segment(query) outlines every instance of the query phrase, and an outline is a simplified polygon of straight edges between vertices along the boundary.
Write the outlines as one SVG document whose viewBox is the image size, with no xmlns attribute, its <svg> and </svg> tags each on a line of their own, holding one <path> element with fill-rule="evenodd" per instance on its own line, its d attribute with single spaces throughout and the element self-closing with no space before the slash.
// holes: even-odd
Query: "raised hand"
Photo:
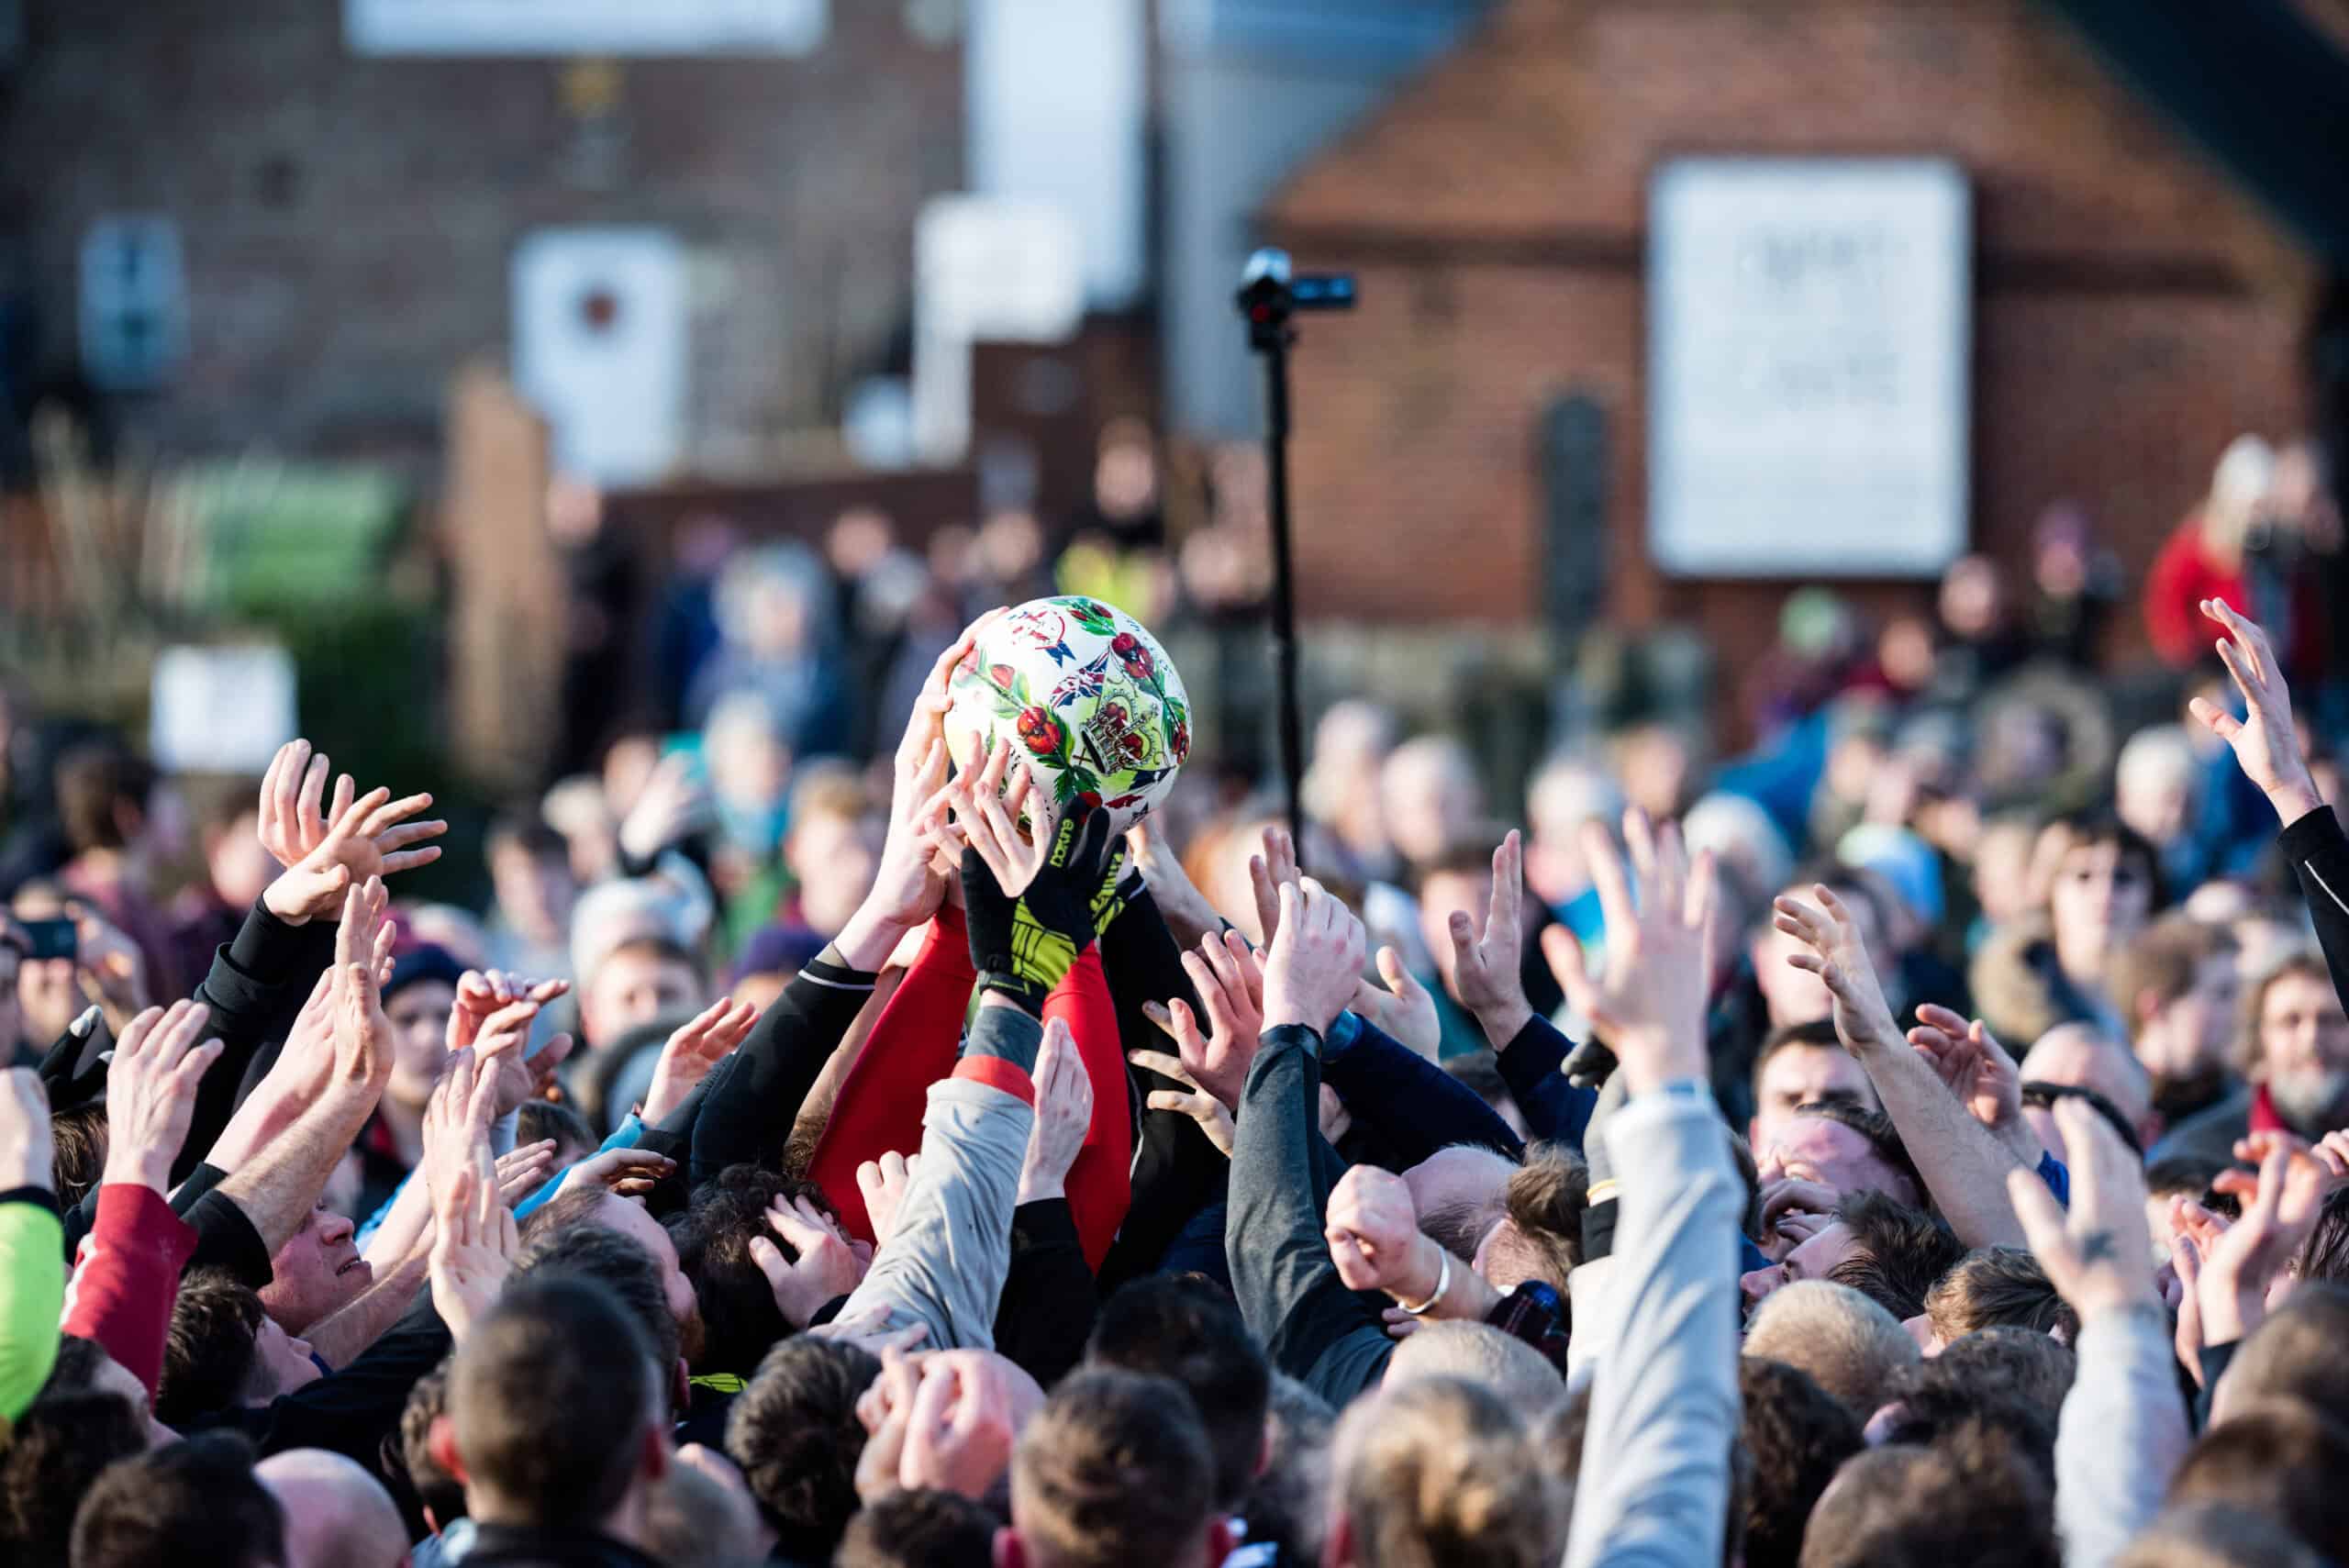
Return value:
<svg viewBox="0 0 2349 1568">
<path fill-rule="evenodd" d="M 752 1260 L 766 1276 L 779 1311 L 795 1329 L 802 1329 L 827 1302 L 854 1291 L 863 1273 L 847 1240 L 825 1216 L 804 1197 L 787 1199 L 778 1195 L 767 1212 L 768 1225 L 794 1250 L 796 1261 L 786 1261 L 774 1242 L 764 1237 L 753 1237 L 749 1244 Z"/>
<path fill-rule="evenodd" d="M 878 1160 L 861 1162 L 855 1174 L 873 1230 L 874 1251 L 886 1246 L 895 1230 L 896 1218 L 908 1185 L 919 1168 L 919 1154 L 908 1156 L 893 1151 L 883 1153 Z"/>
<path fill-rule="evenodd" d="M 334 1032 L 334 1077 L 342 1084 L 365 1088 L 378 1096 L 390 1077 L 393 1062 L 392 1029 L 382 1005 L 376 957 L 387 901 L 381 879 L 373 876 L 349 886 L 343 896 L 343 911 L 336 940 L 335 981 L 331 1004 Z"/>
<path fill-rule="evenodd" d="M 1350 1009 L 1419 1056 L 1434 1062 L 1440 1053 L 1441 1026 L 1433 995 L 1408 973 L 1398 951 L 1391 945 L 1380 947 L 1375 960 L 1385 988 L 1365 979 L 1358 983 Z"/>
<path fill-rule="evenodd" d="M 475 1149 L 473 1159 L 458 1168 L 443 1191 L 435 1191 L 436 1232 L 429 1255 L 429 1280 L 433 1303 L 456 1341 L 462 1343 L 470 1328 L 494 1306 L 510 1271 L 518 1243 L 517 1226 L 510 1209 L 500 1200 L 496 1178 L 484 1146 Z"/>
<path fill-rule="evenodd" d="M 1035 1112 L 1017 1190 L 1017 1204 L 1064 1196 L 1066 1174 L 1082 1150 L 1092 1118 L 1094 1097 L 1089 1073 L 1064 1020 L 1055 1018 L 1046 1022 L 1034 1069 Z"/>
<path fill-rule="evenodd" d="M 1235 1109 L 1261 1039 L 1263 980 L 1254 954 L 1236 934 L 1220 932 L 1203 940 L 1198 952 L 1182 954 L 1182 961 L 1205 1009 L 1211 1033 L 1202 1033 L 1197 1016 L 1186 1001 L 1177 998 L 1165 1005 L 1146 1004 L 1143 1012 L 1176 1043 L 1179 1072 L 1165 1074 L 1191 1084 L 1211 1095 L 1227 1113 Z M 1140 1053 L 1163 1060 L 1163 1053 Z M 1189 1109 L 1170 1104 L 1161 1108 Z"/>
<path fill-rule="evenodd" d="M 550 1139 L 515 1148 L 494 1162 L 495 1182 L 500 1202 L 510 1210 L 542 1185 L 553 1171 L 558 1140 Z"/>
<path fill-rule="evenodd" d="M 46 1088 L 36 1071 L 26 1068 L 11 1068 L 5 1071 L 5 1086 L 0 1086 L 0 1174 L 1 1191 L 30 1186 L 46 1189 L 52 1187 L 53 1148 L 50 1106 Z"/>
<path fill-rule="evenodd" d="M 715 808 L 707 787 L 697 779 L 692 759 L 680 752 L 662 757 L 648 776 L 644 787 L 617 829 L 617 840 L 622 851 L 636 862 L 650 862 L 663 851 L 712 824 Z"/>
<path fill-rule="evenodd" d="M 970 951 L 985 985 L 1041 1018 L 1043 1002 L 1096 938 L 1092 901 L 1122 851 L 1112 840 L 1107 812 L 1072 800 L 1052 819 L 1042 815 L 1044 796 L 1025 767 L 1006 796 L 996 794 L 1009 760 L 1007 741 L 983 762 L 979 751 L 950 793 L 959 824 L 968 839 L 961 867 Z M 1032 834 L 1024 840 L 1017 824 L 1018 812 L 1032 799 L 1036 804 Z"/>
<path fill-rule="evenodd" d="M 2265 1319 L 2267 1293 L 2317 1224 L 2331 1181 L 2324 1165 L 2313 1157 L 2305 1142 L 2289 1133 L 2258 1132 L 2235 1144 L 2236 1158 L 2256 1162 L 2257 1170 L 2229 1169 L 2213 1179 L 2211 1190 L 2237 1196 L 2243 1205 L 2240 1218 L 2202 1249 L 2197 1295 L 2206 1343 L 2226 1343 L 2242 1339 Z"/>
<path fill-rule="evenodd" d="M 445 1038 L 451 1055 L 471 1048 L 484 1073 L 495 1076 L 496 1117 L 503 1118 L 531 1099 L 541 1097 L 573 1045 L 572 1036 L 558 1033 L 534 1058 L 525 1055 L 534 1022 L 545 1004 L 571 989 L 565 980 L 532 981 L 498 971 L 467 972 L 460 977 Z"/>
<path fill-rule="evenodd" d="M 1279 887 L 1297 883 L 1301 876 L 1294 840 L 1286 828 L 1270 825 L 1263 830 L 1263 853 L 1250 857 L 1249 873 L 1259 925 L 1259 944 L 1268 946 L 1276 935 L 1279 920 Z"/>
<path fill-rule="evenodd" d="M 1352 1291 L 1380 1290 L 1406 1303 L 1419 1304 L 1435 1295 L 1443 1273 L 1442 1249 L 1420 1232 L 1410 1190 L 1399 1176 L 1371 1165 L 1351 1166 L 1332 1190 L 1325 1214 L 1325 1238 L 1341 1282 Z"/>
<path fill-rule="evenodd" d="M 1454 951 L 1453 991 L 1461 1004 L 1475 1016 L 1495 1050 L 1505 1047 L 1532 1017 L 1520 976 L 1522 887 L 1520 835 L 1513 829 L 1506 836 L 1493 856 L 1493 885 L 1481 931 L 1467 911 L 1453 911 L 1449 917 L 1449 934 Z"/>
<path fill-rule="evenodd" d="M 1973 1117 L 2008 1146 L 2024 1165 L 2035 1167 L 2044 1151 L 2021 1113 L 2020 1069 L 2014 1059 L 1979 1019 L 1968 1021 L 1953 1010 L 1933 1003 L 1918 1006 L 1919 1026 L 1909 1030 L 1907 1040 L 1933 1066 L 1938 1076 Z"/>
<path fill-rule="evenodd" d="M 1867 955 L 1858 927 L 1835 892 L 1823 884 L 1814 884 L 1815 906 L 1793 896 L 1780 895 L 1773 906 L 1776 929 L 1803 941 L 1810 951 L 1789 954 L 1788 964 L 1818 975 L 1830 990 L 1837 1030 L 1846 1048 L 1857 1055 L 1871 1048 L 1888 1049 L 1902 1039 Z"/>
<path fill-rule="evenodd" d="M 1581 840 L 1605 918 L 1606 961 L 1603 977 L 1595 980 L 1586 973 L 1579 945 L 1569 940 L 1545 945 L 1546 952 L 1598 1037 L 1622 1061 L 1627 1092 L 1639 1093 L 1675 1080 L 1704 1080 L 1709 1072 L 1705 1033 L 1715 880 L 1709 853 L 1690 864 L 1674 824 L 1653 829 L 1644 813 L 1626 812 L 1623 833 L 1644 900 L 1635 906 L 1620 853 L 1611 837 L 1598 823 L 1586 823 Z"/>
<path fill-rule="evenodd" d="M 1032 1378 L 1000 1355 L 979 1351 L 952 1351 L 928 1357 L 909 1412 L 898 1477 L 904 1487 L 948 1490 L 976 1500 L 985 1497 L 1008 1467 L 1019 1428 L 1044 1401 Z"/>
<path fill-rule="evenodd" d="M 313 753 L 308 741 L 297 740 L 282 747 L 271 763 L 260 793 L 258 836 L 262 847 L 288 869 L 264 892 L 263 903 L 273 916 L 295 926 L 332 912 L 349 888 L 359 883 L 430 863 L 441 854 L 439 846 L 413 847 L 447 830 L 445 821 L 408 821 L 431 805 L 433 797 L 423 793 L 394 801 L 388 789 L 378 788 L 354 799 L 355 786 L 348 774 L 338 778 L 330 807 L 322 812 L 320 804 L 329 769 L 328 757 Z"/>
<path fill-rule="evenodd" d="M 2188 706 L 2192 714 L 2230 746 L 2245 775 L 2265 793 L 2286 826 L 2322 804 L 2299 741 L 2292 717 L 2288 690 L 2266 631 L 2220 599 L 2203 600 L 2202 612 L 2230 634 L 2216 640 L 2216 651 L 2245 703 L 2247 717 L 2239 720 L 2206 698 L 2195 697 Z"/>
<path fill-rule="evenodd" d="M 1180 1090 L 1152 1089 L 1146 1094 L 1145 1102 L 1148 1109 L 1175 1112 L 1191 1118 L 1213 1145 L 1228 1158 L 1233 1153 L 1235 1128 L 1230 1110 L 1205 1088 L 1181 1059 L 1160 1051 L 1140 1050 L 1130 1052 L 1128 1059 L 1134 1066 L 1157 1073 L 1182 1085 Z M 1204 1051 L 1195 1020 L 1186 1006 L 1179 1035 L 1176 1023 L 1166 1008 L 1147 1003 L 1144 1010 L 1152 1022 L 1182 1040 L 1186 1035 L 1196 1051 Z"/>
<path fill-rule="evenodd" d="M 1281 887 L 1278 929 L 1264 967 L 1262 1027 L 1302 1026 L 1323 1035 L 1351 999 L 1360 977 L 1365 942 L 1364 929 L 1345 905 L 1312 878 Z"/>
<path fill-rule="evenodd" d="M 730 997 L 722 997 L 675 1031 L 664 1044 L 644 1101 L 641 1118 L 649 1127 L 662 1123 L 727 1056 L 739 1048 L 757 1021 L 757 1010 L 749 1003 L 735 1004 Z"/>
<path fill-rule="evenodd" d="M 140 1014 L 117 1041 L 108 1069 L 106 1108 L 109 1137 L 103 1183 L 146 1185 L 160 1195 L 167 1190 L 171 1167 L 187 1136 L 197 1088 L 204 1073 L 223 1051 L 222 1042 L 216 1039 L 198 1043 L 210 1015 L 206 1006 L 184 1000 L 166 1010 L 151 1009 Z"/>
<path fill-rule="evenodd" d="M 1145 886 L 1179 946 L 1195 945 L 1220 929 L 1220 918 L 1147 818 L 1130 828 L 1126 836 L 1130 855 L 1141 873 Z"/>
<path fill-rule="evenodd" d="M 438 1198 L 460 1172 L 471 1167 L 475 1152 L 488 1151 L 491 1126 L 496 1117 L 496 1073 L 495 1065 L 482 1062 L 472 1047 L 451 1053 L 428 1098 L 422 1120 L 422 1157 L 419 1167 L 429 1188 Z"/>
<path fill-rule="evenodd" d="M 2145 1215 L 2145 1186 L 2141 1164 L 2098 1113 L 2079 1099 L 2056 1101 L 2052 1112 L 2070 1159 L 2071 1186 L 2068 1210 L 2058 1205 L 2043 1182 L 2031 1170 L 2012 1170 L 2006 1177 L 2009 1194 L 2031 1249 L 2063 1298 L 2087 1321 L 2101 1313 L 2160 1306 L 2151 1266 L 2151 1235 Z"/>
<path fill-rule="evenodd" d="M 566 1185 L 599 1186 L 622 1197 L 644 1197 L 676 1169 L 674 1161 L 655 1151 L 630 1148 L 604 1150 L 573 1166 Z"/>
</svg>

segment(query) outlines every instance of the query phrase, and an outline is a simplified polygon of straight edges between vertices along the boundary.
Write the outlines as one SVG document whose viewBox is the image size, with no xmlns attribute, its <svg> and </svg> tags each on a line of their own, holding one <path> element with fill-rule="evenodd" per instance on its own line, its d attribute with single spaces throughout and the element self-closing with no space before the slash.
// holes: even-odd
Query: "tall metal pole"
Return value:
<svg viewBox="0 0 2349 1568">
<path fill-rule="evenodd" d="M 1268 499 L 1273 550 L 1273 638 L 1276 669 L 1280 755 L 1288 825 L 1301 864 L 1305 851 L 1301 795 L 1302 765 L 1301 715 L 1297 684 L 1293 557 L 1287 478 L 1287 440 L 1289 430 L 1288 348 L 1294 334 L 1283 324 L 1261 350 L 1265 368 Z"/>
</svg>

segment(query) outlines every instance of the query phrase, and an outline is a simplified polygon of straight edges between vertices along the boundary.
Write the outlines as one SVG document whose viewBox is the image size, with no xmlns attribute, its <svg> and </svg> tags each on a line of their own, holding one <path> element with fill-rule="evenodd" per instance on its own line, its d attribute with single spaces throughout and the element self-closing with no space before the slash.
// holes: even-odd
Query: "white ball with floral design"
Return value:
<svg viewBox="0 0 2349 1568">
<path fill-rule="evenodd" d="M 967 764 L 975 738 L 1011 740 L 1015 760 L 1028 762 L 1056 808 L 1078 797 L 1107 810 L 1120 833 L 1163 801 L 1190 747 L 1189 711 L 1183 683 L 1163 650 L 1148 630 L 1127 614 L 1096 598 L 1063 596 L 1029 601 L 991 624 L 953 674 L 945 731 L 957 767 Z"/>
</svg>

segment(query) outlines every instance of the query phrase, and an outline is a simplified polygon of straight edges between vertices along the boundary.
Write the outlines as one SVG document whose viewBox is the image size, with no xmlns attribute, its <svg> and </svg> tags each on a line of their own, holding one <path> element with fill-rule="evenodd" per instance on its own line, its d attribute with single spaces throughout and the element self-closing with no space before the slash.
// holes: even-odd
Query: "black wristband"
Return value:
<svg viewBox="0 0 2349 1568">
<path fill-rule="evenodd" d="M 1602 1201 L 1588 1204 L 1584 1212 L 1582 1225 L 1583 1262 L 1586 1263 L 1611 1256 L 1612 1239 L 1618 1217 L 1618 1203 L 1612 1197 Z"/>
</svg>

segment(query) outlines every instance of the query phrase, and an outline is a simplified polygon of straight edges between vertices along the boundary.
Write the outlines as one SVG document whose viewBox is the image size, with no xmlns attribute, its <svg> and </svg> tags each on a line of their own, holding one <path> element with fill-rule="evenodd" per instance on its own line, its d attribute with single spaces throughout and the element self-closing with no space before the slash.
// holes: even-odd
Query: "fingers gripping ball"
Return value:
<svg viewBox="0 0 2349 1568">
<path fill-rule="evenodd" d="M 1112 832 L 1120 834 L 1163 801 L 1190 747 L 1189 709 L 1182 681 L 1156 639 L 1131 617 L 1097 599 L 1065 596 L 1034 600 L 1017 607 L 987 627 L 951 678 L 952 706 L 944 720 L 951 757 L 972 756 L 974 740 L 1013 741 L 1015 756 L 1031 766 L 1050 797 L 1052 813 L 1079 798 L 1107 812 Z"/>
</svg>

